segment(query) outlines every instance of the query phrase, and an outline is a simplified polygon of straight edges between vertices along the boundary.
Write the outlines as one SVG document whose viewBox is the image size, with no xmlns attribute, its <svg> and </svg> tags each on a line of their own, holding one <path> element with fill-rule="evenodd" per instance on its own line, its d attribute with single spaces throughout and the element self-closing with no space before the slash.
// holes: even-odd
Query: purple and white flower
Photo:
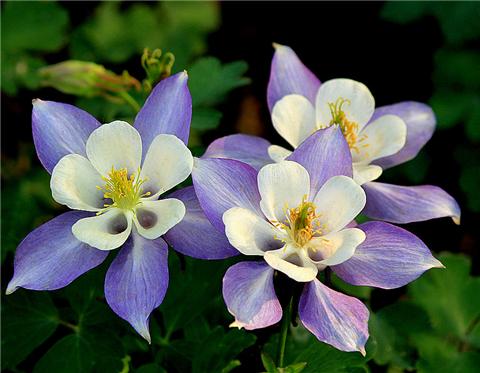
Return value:
<svg viewBox="0 0 480 373">
<path fill-rule="evenodd" d="M 352 178 L 352 162 L 350 150 L 339 125 L 335 125 L 315 132 L 290 155 L 289 160 L 267 165 L 259 170 L 237 160 L 213 158 L 195 159 L 192 174 L 195 189 L 200 203 L 213 225 L 224 230 L 232 246 L 245 255 L 263 257 L 261 261 L 240 262 L 228 269 L 223 280 L 223 294 L 228 310 L 236 318 L 232 325 L 251 330 L 275 324 L 282 318 L 282 309 L 275 293 L 273 282 L 274 270 L 282 272 L 295 281 L 305 283 L 298 307 L 300 320 L 319 340 L 332 345 L 341 350 L 365 352 L 365 344 L 368 338 L 368 310 L 359 300 L 331 289 L 317 280 L 317 274 L 328 266 L 342 279 L 354 285 L 365 285 L 388 289 L 400 287 L 415 279 L 428 269 L 443 266 L 432 255 L 423 242 L 411 233 L 387 223 L 371 222 L 352 228 L 348 225 L 365 206 L 365 192 Z"/>
<path fill-rule="evenodd" d="M 273 58 L 267 94 L 267 99 L 275 129 L 293 148 L 297 147 L 317 130 L 333 125 L 339 125 L 352 154 L 353 178 L 360 184 L 367 194 L 367 202 L 363 213 L 372 218 L 397 223 L 405 223 L 449 216 L 458 224 L 460 220 L 460 209 L 456 201 L 447 193 L 438 187 L 429 185 L 410 187 L 375 182 L 384 170 L 414 158 L 432 135 L 435 128 L 436 121 L 433 111 L 427 105 L 416 102 L 407 102 L 376 108 L 373 96 L 364 84 L 348 79 L 334 79 L 321 84 L 319 80 L 300 60 L 293 50 L 285 46 L 275 45 L 276 50 Z M 204 157 L 237 159 L 258 168 L 270 163 L 289 158 L 291 151 L 277 145 L 271 145 L 268 141 L 245 135 L 232 135 L 214 141 L 207 150 Z"/>
<path fill-rule="evenodd" d="M 192 107 L 186 73 L 180 73 L 162 81 L 157 85 L 136 117 L 134 125 L 119 121 L 102 125 L 89 114 L 71 105 L 39 100 L 34 100 L 32 119 L 34 141 L 40 161 L 51 175 L 52 196 L 58 202 L 76 211 L 64 213 L 31 232 L 20 244 L 16 251 L 14 275 L 7 287 L 7 295 L 21 287 L 34 290 L 54 290 L 65 286 L 82 274 L 103 262 L 111 250 L 121 248 L 107 272 L 105 282 L 105 297 L 113 311 L 131 324 L 149 342 L 148 318 L 151 312 L 162 303 L 168 284 L 168 242 L 178 251 L 198 258 L 213 259 L 223 258 L 237 254 L 225 237 L 212 226 L 201 210 L 192 187 L 175 191 L 166 198 L 158 198 L 184 180 L 191 174 L 194 159 L 186 145 L 188 140 Z M 192 239 L 192 233 L 204 236 L 202 244 Z"/>
</svg>

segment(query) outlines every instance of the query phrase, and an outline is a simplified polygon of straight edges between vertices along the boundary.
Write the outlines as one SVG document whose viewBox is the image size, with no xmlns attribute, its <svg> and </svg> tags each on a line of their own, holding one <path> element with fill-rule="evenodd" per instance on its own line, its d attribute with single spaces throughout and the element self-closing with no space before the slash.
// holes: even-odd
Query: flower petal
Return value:
<svg viewBox="0 0 480 373">
<path fill-rule="evenodd" d="M 275 53 L 272 60 L 270 76 L 267 91 L 267 100 L 270 111 L 272 110 L 276 102 L 286 95 L 293 94 L 299 94 L 304 96 L 314 104 L 316 94 L 321 83 L 316 76 L 303 64 L 295 53 L 290 47 L 277 44 L 274 44 L 275 49 Z"/>
<path fill-rule="evenodd" d="M 7 287 L 6 293 L 10 294 L 20 287 L 33 290 L 53 290 L 61 288 L 69 284 L 79 276 L 102 263 L 109 253 L 95 249 L 82 242 L 78 241 L 73 235 L 71 230 L 73 223 L 90 215 L 83 212 L 75 212 L 71 211 L 63 214 L 51 220 L 34 230 L 21 242 L 16 251 L 14 266 L 14 275 Z"/>
<path fill-rule="evenodd" d="M 153 196 L 149 198 L 158 198 L 159 195 L 177 185 L 186 179 L 191 173 L 193 166 L 193 158 L 190 151 L 182 141 L 173 135 L 160 134 L 152 142 L 143 162 L 140 179 L 146 179 L 143 185 L 144 191 L 150 191 Z"/>
<path fill-rule="evenodd" d="M 352 153 L 353 162 L 358 162 L 369 163 L 373 160 L 377 159 L 397 153 L 405 144 L 407 129 L 406 125 L 400 117 L 393 115 L 385 115 L 372 122 L 362 130 L 359 134 L 360 139 L 357 143 L 357 147 Z"/>
<path fill-rule="evenodd" d="M 144 237 L 151 240 L 155 239 L 166 233 L 170 229 L 181 221 L 185 215 L 185 206 L 182 201 L 173 198 L 154 201 L 148 201 L 144 200 L 137 208 L 133 220 L 139 234 Z"/>
<path fill-rule="evenodd" d="M 375 103 L 374 99 L 368 88 L 362 83 L 349 79 L 334 79 L 323 83 L 318 91 L 316 98 L 316 115 L 317 123 L 323 126 L 328 126 L 333 118 L 329 104 L 335 104 L 338 99 L 349 100 L 343 103 L 342 109 L 348 120 L 358 124 L 358 130 L 360 131 L 364 125 L 368 122 L 374 113 Z"/>
<path fill-rule="evenodd" d="M 33 138 L 39 159 L 42 164 L 50 174 L 54 167 L 62 157 L 68 154 L 78 154 L 86 156 L 85 145 L 88 138 L 92 131 L 99 127 L 100 123 L 92 116 L 86 112 L 71 105 L 37 99 L 33 101 L 32 124 Z"/>
<path fill-rule="evenodd" d="M 222 220 L 224 212 L 233 207 L 243 207 L 262 215 L 259 204 L 260 198 L 257 185 L 257 172 L 250 166 L 238 161 L 227 159 L 201 159 L 195 158 L 192 174 L 193 182 L 198 199 L 207 217 L 211 222 L 219 231 L 224 232 L 224 224 Z"/>
<path fill-rule="evenodd" d="M 116 314 L 130 323 L 138 333 L 150 343 L 151 342 L 148 324 L 151 312 L 161 304 L 165 295 L 168 285 L 168 247 L 163 239 L 147 240 L 134 232 L 130 238 L 114 260 L 107 272 L 105 280 L 105 296 L 109 305 Z"/>
<path fill-rule="evenodd" d="M 380 177 L 383 171 L 381 167 L 376 165 L 369 164 L 369 165 L 354 163 L 353 166 L 353 178 L 357 184 L 362 185 L 370 181 L 375 180 Z"/>
<path fill-rule="evenodd" d="M 453 197 L 437 186 L 425 185 L 408 187 L 376 182 L 370 182 L 362 185 L 367 195 L 367 203 L 363 212 L 366 215 L 371 218 L 401 224 L 427 220 L 444 217 L 451 217 L 456 224 L 460 224 L 460 207 Z"/>
<path fill-rule="evenodd" d="M 289 150 L 277 145 L 272 145 L 268 147 L 268 154 L 271 160 L 275 162 L 280 162 L 284 160 L 290 155 L 293 153 Z"/>
<path fill-rule="evenodd" d="M 291 145 L 295 148 L 302 143 L 305 139 L 316 131 L 315 109 L 308 99 L 298 94 L 294 94 L 285 96 L 278 101 L 276 103 L 272 111 L 272 119 L 273 125 L 277 132 Z"/>
<path fill-rule="evenodd" d="M 173 227 L 165 234 L 164 239 L 177 251 L 181 253 L 195 258 L 204 259 L 223 259 L 239 254 L 238 250 L 232 247 L 228 241 L 224 233 L 216 229 L 210 222 L 205 215 L 195 194 L 194 188 L 191 186 L 174 191 L 169 197 L 181 200 L 184 204 L 186 208 L 186 213 L 182 221 Z"/>
<path fill-rule="evenodd" d="M 283 243 L 280 241 L 282 233 L 262 217 L 247 209 L 238 207 L 233 207 L 225 212 L 223 216 L 223 221 L 225 225 L 225 233 L 231 245 L 243 254 L 248 255 L 259 255 L 263 256 L 265 251 L 277 249 L 283 246 Z"/>
<path fill-rule="evenodd" d="M 126 122 L 120 121 L 116 121 L 103 125 L 94 131 L 88 139 L 86 145 L 86 151 L 88 158 L 97 171 L 103 176 L 107 176 L 114 166 L 116 170 L 126 168 L 129 174 L 135 173 L 139 170 L 141 162 L 142 146 L 140 135 L 136 129 Z"/>
<path fill-rule="evenodd" d="M 229 312 L 235 317 L 235 322 L 230 325 L 251 330 L 262 328 L 272 325 L 281 320 L 282 314 L 282 309 L 279 301 L 276 296 L 273 284 L 273 278 L 274 270 L 264 263 L 258 262 L 240 262 L 230 267 L 225 274 L 223 281 L 223 296 Z"/>
<path fill-rule="evenodd" d="M 316 279 L 305 285 L 299 304 L 299 315 L 303 325 L 321 341 L 329 344 L 342 351 L 358 351 L 365 355 L 365 345 L 369 336 L 368 325 L 369 311 L 362 302 L 355 298 L 342 294 L 331 289 L 324 285 Z"/>
<path fill-rule="evenodd" d="M 269 152 L 270 142 L 262 138 L 256 136 L 240 134 L 235 134 L 220 138 L 212 142 L 208 147 L 202 158 L 224 158 L 237 160 L 248 164 L 257 170 L 267 164 L 272 163 L 272 159 Z"/>
<path fill-rule="evenodd" d="M 317 265 L 328 266 L 333 266 L 345 262 L 353 256 L 357 247 L 365 240 L 365 233 L 361 230 L 357 228 L 349 228 L 323 236 L 312 239 L 309 244 L 309 256 Z"/>
<path fill-rule="evenodd" d="M 339 175 L 352 176 L 352 159 L 349 147 L 339 127 L 333 126 L 328 128 L 317 131 L 300 145 L 287 159 L 299 163 L 307 170 L 310 177 L 310 185 L 311 183 L 310 195 L 315 196 L 326 181 L 332 177 Z"/>
<path fill-rule="evenodd" d="M 313 202 L 316 206 L 316 212 L 319 216 L 318 221 L 322 230 L 323 234 L 337 232 L 343 228 L 353 220 L 361 212 L 365 205 L 366 198 L 365 193 L 359 185 L 349 177 L 343 176 L 335 176 L 328 180 L 323 186 L 315 197 Z"/>
<path fill-rule="evenodd" d="M 53 170 L 50 185 L 54 200 L 59 203 L 67 206 L 72 209 L 88 211 L 98 211 L 102 208 L 104 203 L 103 192 L 96 187 L 103 186 L 105 182 L 102 179 L 100 175 L 86 158 L 78 154 L 68 154 L 59 161 Z"/>
<path fill-rule="evenodd" d="M 125 213 L 117 208 L 113 208 L 97 216 L 84 218 L 77 221 L 72 227 L 73 234 L 77 239 L 94 247 L 100 250 L 111 250 L 120 247 L 128 238 L 132 229 L 132 212 Z"/>
<path fill-rule="evenodd" d="M 442 264 L 432 256 L 428 248 L 419 238 L 405 230 L 387 223 L 379 222 L 368 222 L 359 226 L 366 233 L 366 240 L 358 246 L 353 256 L 348 260 L 332 268 L 337 275 L 345 281 L 354 285 L 363 286 L 372 286 L 387 289 L 397 288 L 405 285 L 419 277 L 422 273 L 433 267 L 442 268 Z"/>
<path fill-rule="evenodd" d="M 431 138 L 435 129 L 436 123 L 435 115 L 429 106 L 418 102 L 408 101 L 377 108 L 374 113 L 371 122 L 384 115 L 390 114 L 399 116 L 405 123 L 407 127 L 407 133 L 405 146 L 398 152 L 390 156 L 376 160 L 374 163 L 380 166 L 384 169 L 403 163 L 414 158 L 420 150 Z"/>
<path fill-rule="evenodd" d="M 310 188 L 310 179 L 307 170 L 298 163 L 290 161 L 282 161 L 282 162 L 265 166 L 258 172 L 258 186 L 261 197 L 260 205 L 263 212 L 268 219 L 272 222 L 282 222 L 286 220 L 285 212 L 285 208 L 296 208 L 304 199 L 308 199 Z"/>
<path fill-rule="evenodd" d="M 288 245 L 284 247 L 279 249 L 266 252 L 264 256 L 265 261 L 273 268 L 285 274 L 289 277 L 298 282 L 308 282 L 314 280 L 318 272 L 318 268 L 307 255 L 305 250 Z"/>
<path fill-rule="evenodd" d="M 160 134 L 170 134 L 174 135 L 187 144 L 188 142 L 192 112 L 192 99 L 187 85 L 188 77 L 187 72 L 180 72 L 168 78 L 164 79 L 154 87 L 141 110 L 136 116 L 134 125 L 141 135 L 143 143 L 143 157 L 144 157 L 152 141 Z"/>
</svg>

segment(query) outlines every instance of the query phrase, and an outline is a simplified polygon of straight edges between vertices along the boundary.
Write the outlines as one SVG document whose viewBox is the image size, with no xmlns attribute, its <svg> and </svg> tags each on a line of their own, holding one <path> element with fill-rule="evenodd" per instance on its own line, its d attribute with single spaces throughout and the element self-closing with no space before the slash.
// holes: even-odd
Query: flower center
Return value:
<svg viewBox="0 0 480 373">
<path fill-rule="evenodd" d="M 291 240 L 295 242 L 297 246 L 302 247 L 312 239 L 312 237 L 316 234 L 321 236 L 322 232 L 317 219 L 319 216 L 316 212 L 316 206 L 311 202 L 306 201 L 306 195 L 299 206 L 295 208 L 286 208 L 286 218 L 285 223 L 277 223 L 277 226 L 287 232 Z"/>
<path fill-rule="evenodd" d="M 97 186 L 97 189 L 104 191 L 104 198 L 112 201 L 113 202 L 104 204 L 104 208 L 98 214 L 104 213 L 107 209 L 114 207 L 127 210 L 133 210 L 139 203 L 141 198 L 152 194 L 149 192 L 142 194 L 142 184 L 148 179 L 139 179 L 140 172 L 140 168 L 137 173 L 137 177 L 133 174 L 129 176 L 126 168 L 116 170 L 113 166 L 107 177 L 101 177 L 105 182 L 104 187 Z"/>
<path fill-rule="evenodd" d="M 340 97 L 333 103 L 328 103 L 332 118 L 328 126 L 335 124 L 339 125 L 344 136 L 351 150 L 355 150 L 358 154 L 359 150 L 358 145 L 367 137 L 364 134 L 359 140 L 358 135 L 358 124 L 355 122 L 348 120 L 348 119 L 345 113 L 342 109 L 343 105 L 346 103 L 350 106 L 350 100 Z"/>
</svg>

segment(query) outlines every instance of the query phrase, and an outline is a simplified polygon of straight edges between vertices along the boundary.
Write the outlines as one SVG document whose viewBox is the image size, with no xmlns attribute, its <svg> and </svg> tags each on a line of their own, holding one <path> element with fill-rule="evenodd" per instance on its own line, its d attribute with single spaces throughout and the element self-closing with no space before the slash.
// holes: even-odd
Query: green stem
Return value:
<svg viewBox="0 0 480 373">
<path fill-rule="evenodd" d="M 284 359 L 286 343 L 289 326 L 291 322 L 291 318 L 293 305 L 293 296 L 291 296 L 287 307 L 283 315 L 280 336 L 278 345 L 277 356 L 277 367 L 282 368 L 284 364 Z"/>
<path fill-rule="evenodd" d="M 120 91 L 119 90 L 118 95 L 126 101 L 126 103 L 130 105 L 135 111 L 137 113 L 139 112 L 141 108 L 137 101 L 128 93 L 125 91 Z"/>
</svg>

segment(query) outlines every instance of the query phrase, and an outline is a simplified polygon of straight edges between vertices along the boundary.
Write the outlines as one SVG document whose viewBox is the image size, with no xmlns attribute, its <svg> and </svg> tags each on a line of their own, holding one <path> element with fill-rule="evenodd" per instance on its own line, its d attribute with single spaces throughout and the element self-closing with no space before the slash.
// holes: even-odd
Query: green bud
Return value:
<svg viewBox="0 0 480 373">
<path fill-rule="evenodd" d="M 70 60 L 38 69 L 42 86 L 52 87 L 62 92 L 79 96 L 89 97 L 102 96 L 115 100 L 118 93 L 132 89 L 140 90 L 141 84 L 126 72 L 121 75 L 118 75 L 100 65 L 94 63 L 74 60 Z"/>
</svg>

